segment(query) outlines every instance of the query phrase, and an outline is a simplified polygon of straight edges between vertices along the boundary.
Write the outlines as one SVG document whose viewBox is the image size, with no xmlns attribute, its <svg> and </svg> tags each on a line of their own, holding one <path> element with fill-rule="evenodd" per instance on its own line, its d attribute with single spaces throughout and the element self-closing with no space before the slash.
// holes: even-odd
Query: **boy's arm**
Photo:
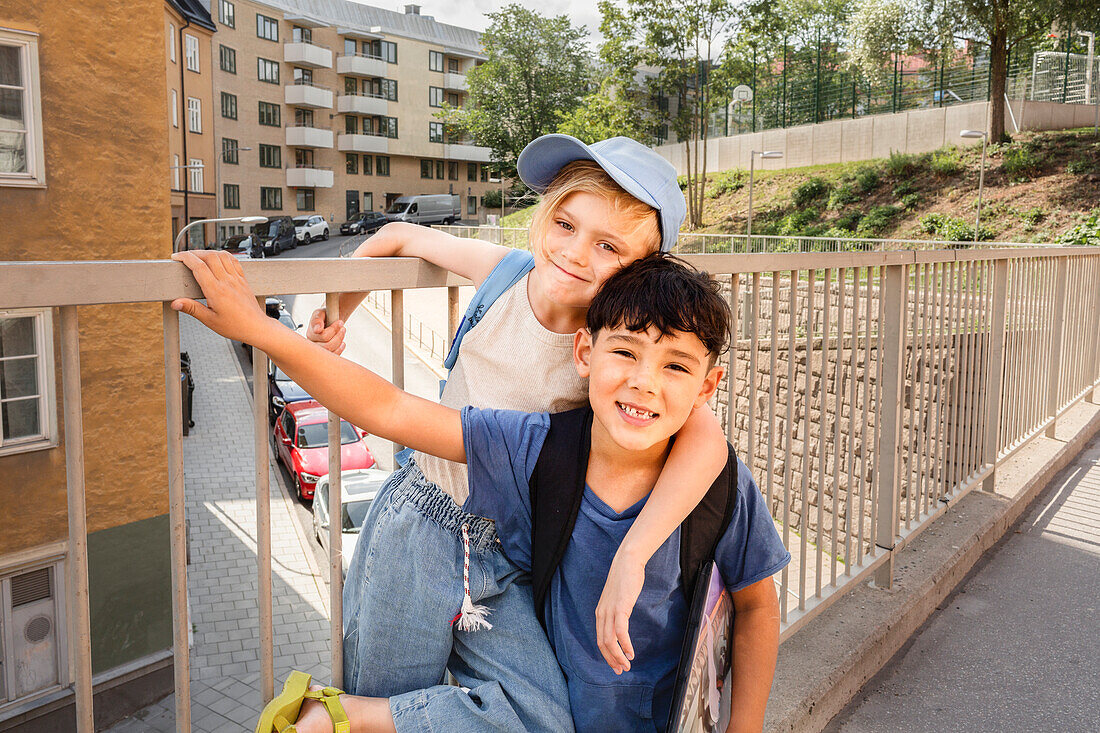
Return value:
<svg viewBox="0 0 1100 733">
<path fill-rule="evenodd" d="M 417 257 L 470 280 L 478 287 L 510 248 L 473 239 L 461 238 L 430 228 L 403 222 L 391 222 L 367 239 L 352 253 L 352 257 Z M 325 326 L 326 308 L 314 310 L 306 334 L 310 340 L 322 344 L 326 349 L 339 353 L 343 342 L 343 325 L 366 296 L 366 292 L 350 292 L 339 295 L 339 311 L 329 326 Z"/>
<path fill-rule="evenodd" d="M 693 410 L 687 421 L 677 434 L 668 458 L 651 495 L 622 542 L 613 560 L 596 611 L 597 643 L 606 662 L 618 673 L 629 670 L 634 654 L 628 632 L 629 618 L 644 583 L 646 563 L 699 503 L 720 474 L 728 458 L 727 443 L 720 424 L 712 410 L 705 404 Z"/>
<path fill-rule="evenodd" d="M 190 315 L 223 336 L 252 344 L 264 351 L 292 379 L 329 410 L 367 431 L 412 448 L 456 462 L 466 461 L 460 412 L 404 392 L 372 372 L 304 339 L 267 316 L 260 308 L 237 260 L 226 252 L 210 251 L 174 253 L 173 258 L 191 269 L 207 301 L 206 306 L 192 299 L 176 299 L 171 306 Z"/>
<path fill-rule="evenodd" d="M 735 611 L 732 645 L 731 720 L 725 733 L 746 733 L 750 731 L 758 733 L 763 729 L 766 709 L 775 669 L 779 640 L 779 605 L 773 578 L 769 576 L 731 595 Z"/>
</svg>

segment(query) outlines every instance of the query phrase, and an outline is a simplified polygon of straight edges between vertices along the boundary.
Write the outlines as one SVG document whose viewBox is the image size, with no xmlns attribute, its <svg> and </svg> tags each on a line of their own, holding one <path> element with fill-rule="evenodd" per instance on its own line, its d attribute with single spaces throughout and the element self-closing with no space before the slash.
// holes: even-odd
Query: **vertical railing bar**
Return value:
<svg viewBox="0 0 1100 733">
<path fill-rule="evenodd" d="M 936 289 L 937 285 L 938 265 L 934 263 L 929 266 L 930 276 L 926 285 L 926 299 L 929 304 L 926 308 L 925 321 L 927 348 L 925 367 L 924 403 L 927 407 L 927 414 L 921 416 L 923 453 L 921 458 L 923 510 L 928 513 L 933 507 L 934 483 L 931 470 L 934 453 L 935 435 L 933 428 L 937 405 L 937 397 L 933 386 L 936 374 L 936 317 L 939 305 Z"/>
<path fill-rule="evenodd" d="M 750 347 L 748 377 L 749 382 L 747 392 L 749 401 L 748 408 L 747 454 L 750 473 L 756 476 L 756 436 L 758 427 L 757 422 L 758 377 L 757 372 L 758 362 L 761 272 L 752 272 L 751 314 L 750 329 Z"/>
<path fill-rule="evenodd" d="M 459 286 L 451 286 L 447 288 L 448 304 L 448 338 L 447 336 L 448 343 L 453 341 L 458 329 L 460 321 L 459 304 Z"/>
<path fill-rule="evenodd" d="M 993 464 L 994 470 L 983 480 L 983 489 L 991 493 L 994 488 L 998 449 L 1000 438 L 999 432 L 1001 420 L 1003 377 L 1004 373 L 1006 306 L 1009 267 L 1010 260 L 999 260 L 993 263 L 993 279 L 991 291 L 992 307 L 989 330 L 990 334 L 989 357 L 988 361 L 989 377 L 987 383 L 985 431 L 982 465 Z"/>
<path fill-rule="evenodd" d="M 876 425 L 874 443 L 875 468 L 872 478 L 872 499 L 871 534 L 876 545 L 883 530 L 879 525 L 879 509 L 882 501 L 881 496 L 882 487 L 879 466 L 882 456 L 883 375 L 884 333 L 886 326 L 886 300 L 885 293 L 888 268 L 880 265 L 878 275 L 878 323 L 877 340 L 875 420 Z M 893 515 L 896 519 L 896 491 L 892 495 L 894 504 Z M 891 458 L 896 459 L 896 443 L 893 447 L 895 453 Z M 896 535 L 896 526 L 889 529 Z M 895 314 L 896 319 L 901 319 Z"/>
<path fill-rule="evenodd" d="M 1054 342 L 1054 330 L 1053 321 L 1055 317 L 1054 308 L 1057 301 L 1057 275 L 1059 268 L 1059 259 L 1054 259 L 1047 262 L 1047 287 L 1042 324 L 1044 329 L 1043 346 L 1041 354 L 1043 383 L 1045 388 L 1041 400 L 1037 405 L 1035 424 L 1042 424 L 1049 417 L 1054 417 L 1046 413 L 1048 398 L 1051 388 L 1050 374 L 1052 359 L 1051 352 Z"/>
<path fill-rule="evenodd" d="M 730 336 L 731 340 L 730 347 L 727 353 L 727 369 L 726 380 L 727 390 L 726 431 L 727 439 L 731 444 L 735 444 L 736 410 L 738 382 L 735 371 L 737 365 L 736 352 L 738 339 L 740 331 L 739 317 L 740 289 L 740 273 L 732 273 L 730 283 L 729 303 L 731 318 Z"/>
<path fill-rule="evenodd" d="M 849 403 L 847 427 L 848 443 L 848 466 L 845 499 L 845 529 L 844 538 L 845 576 L 850 577 L 852 565 L 853 493 L 856 489 L 855 476 L 855 415 L 857 408 L 857 389 L 858 377 L 857 366 L 859 343 L 859 307 L 861 268 L 856 266 L 853 270 L 853 289 L 851 303 L 852 313 L 849 386 Z M 862 506 L 860 506 L 860 514 L 862 517 Z"/>
<path fill-rule="evenodd" d="M 404 342 L 405 338 L 404 327 L 403 290 L 391 290 L 391 348 L 392 382 L 398 389 L 404 389 Z M 395 443 L 393 443 L 393 453 L 395 457 L 404 447 Z"/>
<path fill-rule="evenodd" d="M 258 628 L 261 673 L 258 681 L 261 697 L 265 704 L 274 697 L 274 669 L 271 546 L 270 482 L 267 435 L 269 429 L 268 416 L 268 355 L 256 347 L 249 347 L 252 351 L 254 458 L 256 509 L 257 575 L 257 594 Z M 264 308 L 265 296 L 257 296 L 259 307 Z M 336 314 L 336 310 L 329 308 L 328 312 Z"/>
<path fill-rule="evenodd" d="M 328 491 L 329 545 L 329 607 L 331 679 L 338 685 L 343 679 L 343 663 L 342 594 L 343 588 L 342 555 L 342 466 L 341 417 L 330 411 L 328 417 Z M 339 313 L 339 293 L 326 293 L 326 312 L 335 315 Z M 404 343 L 403 333 L 400 343 Z"/>
<path fill-rule="evenodd" d="M 926 458 L 930 451 L 927 427 L 932 408 L 929 402 L 930 368 L 930 340 L 931 330 L 929 320 L 931 310 L 930 288 L 934 275 L 934 264 L 925 264 L 923 268 L 923 281 L 922 308 L 919 315 L 920 342 L 919 382 L 914 381 L 914 389 L 920 393 L 920 408 L 915 418 L 919 429 L 915 465 L 918 486 L 915 498 L 916 513 L 920 516 L 926 515 L 928 508 L 928 483 L 926 479 Z"/>
<path fill-rule="evenodd" d="M 172 601 L 175 713 L 176 729 L 178 733 L 191 733 L 190 675 L 190 662 L 188 641 L 189 613 L 187 598 L 185 499 L 182 423 L 182 400 L 179 314 L 165 301 L 162 306 L 165 367 L 169 508 L 172 575 Z M 91 716 L 90 657 L 87 661 L 87 716 Z M 70 307 L 62 307 L 64 341 L 76 336 L 65 336 L 65 311 Z M 69 329 L 76 331 L 75 310 Z M 87 609 L 86 599 L 76 609 Z M 66 431 L 71 429 L 67 414 Z M 78 715 L 80 715 L 80 702 L 78 698 Z M 63 360 L 67 349 L 63 348 Z"/>
<path fill-rule="evenodd" d="M 982 358 L 981 342 L 984 335 L 981 317 L 984 280 L 982 262 L 974 261 L 971 264 L 971 271 L 974 275 L 973 288 L 970 294 L 971 308 L 968 320 L 972 328 L 972 334 L 970 338 L 970 365 L 968 379 L 970 386 L 968 394 L 968 413 L 971 417 L 968 421 L 967 430 L 966 454 L 964 479 L 969 478 L 977 468 L 975 445 L 981 426 L 982 413 L 979 405 L 980 381 Z"/>
<path fill-rule="evenodd" d="M 1049 377 L 1048 393 L 1045 418 L 1049 418 L 1051 422 L 1045 432 L 1046 437 L 1055 438 L 1056 418 L 1059 402 L 1062 353 L 1065 325 L 1066 291 L 1069 258 L 1064 256 L 1057 259 L 1057 279 L 1054 292 L 1055 300 L 1051 319 L 1052 335 L 1048 373 Z"/>
<path fill-rule="evenodd" d="M 1020 259 L 1009 260 L 1009 281 L 1005 307 L 1006 328 L 1005 347 L 1005 382 L 1002 394 L 1002 424 L 1000 430 L 1001 437 L 998 447 L 998 454 L 1016 439 L 1015 420 L 1018 393 L 1017 388 L 1018 383 L 1017 372 L 1019 358 L 1008 358 L 1008 354 L 1018 355 L 1020 351 L 1017 341 L 1018 317 Z"/>
<path fill-rule="evenodd" d="M 965 391 L 965 348 L 966 340 L 964 332 L 965 317 L 963 285 L 966 263 L 962 262 L 957 265 L 955 276 L 956 286 L 955 306 L 953 310 L 953 317 L 957 342 L 954 348 L 956 354 L 954 374 L 955 378 L 955 412 L 952 422 L 952 448 L 951 479 L 948 494 L 954 493 L 955 487 L 959 485 L 962 468 L 963 453 L 962 449 L 963 439 L 962 423 L 964 419 L 963 402 Z"/>
<path fill-rule="evenodd" d="M 833 445 L 831 453 L 834 457 L 832 476 L 831 522 L 830 535 L 830 585 L 835 588 L 837 584 L 838 569 L 837 535 L 839 522 L 838 499 L 842 459 L 841 446 L 841 423 L 843 407 L 843 349 L 845 321 L 845 310 L 847 303 L 847 283 L 848 269 L 840 268 L 838 272 L 836 347 L 833 375 L 834 410 L 833 415 Z"/>
<path fill-rule="evenodd" d="M 802 423 L 803 429 L 802 479 L 801 488 L 799 590 L 799 611 L 804 610 L 806 601 L 807 551 L 809 528 L 808 510 L 809 506 L 809 481 L 811 469 L 810 440 L 811 424 L 813 327 L 814 328 L 815 292 L 817 269 L 809 269 L 808 274 L 805 325 L 805 370 Z"/>
<path fill-rule="evenodd" d="M 934 323 L 934 345 L 935 381 L 933 409 L 934 413 L 932 444 L 929 471 L 931 486 L 929 500 L 930 509 L 934 509 L 942 490 L 942 471 L 945 454 L 943 437 L 945 428 L 944 415 L 946 400 L 944 385 L 944 361 L 945 357 L 944 334 L 944 323 L 946 312 L 948 290 L 945 263 L 937 263 L 934 267 L 935 279 L 934 289 L 936 304 Z"/>
<path fill-rule="evenodd" d="M 771 291 L 770 322 L 769 326 L 770 334 L 770 355 L 768 411 L 768 426 L 766 480 L 766 489 L 769 511 L 773 511 L 774 460 L 775 448 L 777 442 L 775 438 L 776 428 L 778 392 L 777 393 L 778 347 L 779 332 L 778 328 L 780 295 L 780 274 L 777 270 L 771 273 L 772 284 Z"/>
<path fill-rule="evenodd" d="M 867 265 L 866 272 L 865 322 L 864 334 L 863 401 L 862 420 L 860 424 L 861 445 L 860 486 L 860 502 L 858 514 L 859 557 L 861 567 L 866 553 L 864 548 L 870 549 L 871 529 L 868 525 L 868 535 L 865 539 L 865 518 L 867 514 L 867 502 L 869 494 L 872 502 L 871 520 L 873 523 L 873 480 L 868 479 L 869 447 L 870 378 L 871 364 L 872 303 L 874 268 Z"/>
<path fill-rule="evenodd" d="M 902 354 L 900 363 L 902 371 L 902 389 L 898 396 L 903 400 L 899 410 L 901 418 L 901 433 L 906 452 L 904 470 L 899 472 L 899 495 L 904 486 L 905 526 L 907 530 L 911 528 L 915 506 L 913 466 L 915 461 L 915 444 L 916 438 L 915 421 L 917 412 L 916 391 L 918 322 L 922 295 L 921 285 L 922 265 L 919 263 L 910 269 L 911 276 L 906 279 L 906 289 L 912 292 L 911 304 L 905 311 L 905 319 L 902 331 Z"/>
<path fill-rule="evenodd" d="M 1093 319 L 1090 328 L 1093 339 L 1092 355 L 1089 361 L 1090 367 L 1087 375 L 1088 383 L 1093 385 L 1087 400 L 1095 404 L 1100 402 L 1100 353 L 1100 262 L 1094 257 L 1089 259 L 1093 266 L 1089 277 L 1088 286 L 1089 290 L 1095 294 L 1091 314 Z"/>
<path fill-rule="evenodd" d="M 817 512 L 816 553 L 815 598 L 821 598 L 824 544 L 822 537 L 824 513 L 826 474 L 826 448 L 828 395 L 827 382 L 830 323 L 831 319 L 830 296 L 833 270 L 826 267 L 823 280 L 822 299 L 821 373 L 818 379 L 820 432 L 818 442 Z M 808 370 L 811 365 L 808 358 L 807 363 Z M 807 450 L 810 443 L 807 439 Z"/>
<path fill-rule="evenodd" d="M 975 424 L 975 436 L 972 442 L 973 454 L 973 471 L 980 470 L 983 465 L 982 448 L 988 428 L 985 421 L 987 410 L 990 359 L 989 352 L 989 341 L 991 337 L 991 313 L 989 297 L 991 291 L 992 261 L 985 260 L 979 264 L 981 275 L 979 283 L 979 307 L 978 320 L 980 331 L 980 337 L 978 341 L 978 352 L 977 373 L 975 382 L 977 417 Z"/>
<path fill-rule="evenodd" d="M 881 364 L 879 442 L 876 458 L 879 492 L 875 513 L 877 520 L 876 546 L 889 551 L 888 560 L 875 572 L 876 587 L 892 588 L 894 559 L 893 549 L 899 526 L 898 521 L 900 476 L 899 472 L 902 406 L 901 400 L 904 387 L 903 365 L 906 331 L 906 301 L 908 294 L 908 265 L 892 265 L 886 267 L 884 277 L 880 284 L 880 300 L 883 317 L 880 327 L 880 360 Z"/>
<path fill-rule="evenodd" d="M 968 261 L 964 266 L 966 286 L 963 313 L 964 320 L 963 377 L 962 381 L 964 386 L 961 398 L 962 414 L 960 449 L 960 469 L 957 479 L 957 484 L 963 484 L 970 470 L 969 460 L 970 456 L 969 444 L 973 420 L 970 396 L 973 386 L 972 373 L 974 335 L 972 331 L 975 278 L 973 261 Z"/>
<path fill-rule="evenodd" d="M 1042 301 L 1045 292 L 1042 287 L 1043 261 L 1032 258 L 1029 262 L 1029 287 L 1027 301 L 1027 313 L 1026 330 L 1029 337 L 1026 346 L 1028 355 L 1038 354 L 1038 358 L 1029 358 L 1024 366 L 1025 383 L 1033 388 L 1027 391 L 1027 398 L 1023 406 L 1022 416 L 1021 436 L 1029 432 L 1036 414 L 1037 403 L 1045 393 L 1038 381 L 1037 363 L 1043 358 L 1042 333 L 1039 326 Z"/>
<path fill-rule="evenodd" d="M 784 479 L 784 509 L 783 516 L 784 534 L 783 541 L 785 546 L 789 547 L 789 538 L 790 524 L 789 513 L 792 489 L 793 475 L 793 421 L 795 370 L 795 312 L 797 308 L 797 286 L 798 270 L 790 270 L 789 275 L 789 284 L 788 351 L 787 406 L 786 404 Z M 782 571 L 783 597 L 781 601 L 781 611 L 782 621 L 787 621 L 787 598 L 789 587 L 788 565 Z"/>
</svg>

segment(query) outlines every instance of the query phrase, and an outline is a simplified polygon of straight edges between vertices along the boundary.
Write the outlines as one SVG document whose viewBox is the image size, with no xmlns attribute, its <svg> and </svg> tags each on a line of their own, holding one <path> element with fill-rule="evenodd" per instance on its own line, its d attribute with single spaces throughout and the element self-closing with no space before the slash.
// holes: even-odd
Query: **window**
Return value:
<svg viewBox="0 0 1100 733">
<path fill-rule="evenodd" d="M 273 187 L 260 187 L 260 207 L 264 210 L 282 210 L 282 192 L 281 188 Z"/>
<path fill-rule="evenodd" d="M 362 155 L 362 171 L 364 175 L 372 175 L 372 156 L 368 155 Z"/>
<path fill-rule="evenodd" d="M 448 180 L 455 181 L 459 180 L 459 163 L 451 160 L 448 164 Z"/>
<path fill-rule="evenodd" d="M 259 124 L 267 126 L 272 126 L 277 127 L 281 126 L 280 115 L 280 107 L 276 104 L 260 101 L 259 104 Z"/>
<path fill-rule="evenodd" d="M 189 118 L 188 127 L 189 131 L 195 133 L 202 133 L 201 108 L 201 99 L 193 97 L 188 97 L 188 114 Z"/>
<path fill-rule="evenodd" d="M 314 163 L 314 158 L 313 151 L 309 149 L 297 148 L 295 150 L 295 165 L 300 168 L 305 167 L 313 167 Z"/>
<path fill-rule="evenodd" d="M 296 126 L 303 126 L 314 127 L 314 115 L 313 110 L 295 108 L 294 112 L 295 122 Z"/>
<path fill-rule="evenodd" d="M 259 163 L 260 167 L 271 168 L 281 168 L 281 148 L 278 146 L 263 144 L 259 144 Z"/>
<path fill-rule="evenodd" d="M 344 39 L 344 54 L 350 56 L 357 55 L 357 42 L 353 39 Z"/>
<path fill-rule="evenodd" d="M 44 154 L 37 46 L 37 35 L 0 29 L 0 185 L 23 186 L 45 186 Z"/>
<path fill-rule="evenodd" d="M 265 16 L 261 14 L 257 13 L 256 17 L 257 27 L 257 37 L 272 41 L 278 41 L 278 24 L 276 19 Z"/>
<path fill-rule="evenodd" d="M 36 564 L 9 569 L 0 578 L 0 626 L 7 632 L 0 637 L 0 671 L 6 671 L 14 685 L 0 684 L 0 705 L 26 698 L 54 688 L 60 688 L 68 682 L 68 665 L 63 664 L 65 648 L 67 644 L 63 615 L 65 582 L 64 549 L 47 545 L 37 552 Z M 41 556 L 46 553 L 50 556 L 47 564 Z"/>
<path fill-rule="evenodd" d="M 203 183 L 203 160 L 196 158 L 190 158 L 188 171 L 190 179 L 190 191 L 197 192 L 201 192 L 204 190 Z"/>
<path fill-rule="evenodd" d="M 448 59 L 448 73 L 459 73 L 459 67 L 460 67 L 458 59 L 451 58 L 453 59 Z"/>
<path fill-rule="evenodd" d="M 173 88 L 170 92 L 170 118 L 172 126 L 178 128 L 179 124 L 178 111 L 178 95 L 176 90 Z"/>
<path fill-rule="evenodd" d="M 468 196 L 467 201 L 467 214 L 471 216 L 475 216 L 477 212 L 477 196 Z"/>
<path fill-rule="evenodd" d="M 54 397 L 54 369 L 52 323 L 49 309 L 0 311 L 0 455 L 4 454 L 57 446 L 56 408 Z"/>
<path fill-rule="evenodd" d="M 443 53 L 436 51 L 429 51 L 429 71 L 438 72 L 443 72 L 444 68 L 444 57 Z"/>
<path fill-rule="evenodd" d="M 221 92 L 221 111 L 223 118 L 237 120 L 237 99 L 236 95 L 225 92 Z"/>
<path fill-rule="evenodd" d="M 170 23 L 168 27 L 169 28 L 168 37 L 168 45 L 169 59 L 172 63 L 176 63 L 176 27 Z"/>
<path fill-rule="evenodd" d="M 345 77 L 345 86 L 344 91 L 345 95 L 354 95 L 358 94 L 358 86 L 357 81 L 354 77 Z"/>
<path fill-rule="evenodd" d="M 373 196 L 372 192 L 363 192 L 363 207 L 362 211 L 373 211 Z"/>
<path fill-rule="evenodd" d="M 220 0 L 219 17 L 221 23 L 231 28 L 235 28 L 235 5 L 227 0 Z"/>
<path fill-rule="evenodd" d="M 423 179 L 430 179 L 432 176 L 432 161 L 428 160 L 420 160 L 420 177 Z"/>
<path fill-rule="evenodd" d="M 299 84 L 312 85 L 313 79 L 311 70 L 295 67 L 293 70 L 293 78 L 295 84 Z"/>
<path fill-rule="evenodd" d="M 358 154 L 350 153 L 346 155 L 346 173 L 351 174 L 358 174 L 358 161 L 359 157 Z"/>
<path fill-rule="evenodd" d="M 380 96 L 390 101 L 398 101 L 398 91 L 397 81 L 383 78 L 379 80 L 375 91 Z"/>
<path fill-rule="evenodd" d="M 445 94 L 444 89 L 437 87 L 429 87 L 429 107 L 441 107 L 443 104 Z"/>
<path fill-rule="evenodd" d="M 456 93 L 446 93 L 446 103 L 452 107 L 461 107 L 460 95 Z"/>
<path fill-rule="evenodd" d="M 173 178 L 173 190 L 180 190 L 180 159 L 179 155 L 173 155 L 173 164 L 172 168 Z"/>
<path fill-rule="evenodd" d="M 444 178 L 444 161 L 435 161 L 435 178 L 441 180 Z"/>
<path fill-rule="evenodd" d="M 222 159 L 224 163 L 237 165 L 239 163 L 238 154 L 238 141 L 234 139 L 222 138 Z"/>
<path fill-rule="evenodd" d="M 298 189 L 296 195 L 297 211 L 315 211 L 315 193 L 314 189 Z"/>
<path fill-rule="evenodd" d="M 478 173 L 477 172 L 477 164 L 472 162 L 467 163 L 467 181 L 476 181 Z"/>
<path fill-rule="evenodd" d="M 350 115 L 345 115 L 345 134 L 358 134 L 358 119 L 360 118 Z"/>
<path fill-rule="evenodd" d="M 379 49 L 380 53 L 378 55 L 389 63 L 396 64 L 397 62 L 397 46 L 395 42 L 381 41 L 379 43 Z"/>
<path fill-rule="evenodd" d="M 429 142 L 442 143 L 444 140 L 444 126 L 442 122 L 429 122 Z"/>
<path fill-rule="evenodd" d="M 279 67 L 277 62 L 262 58 L 258 58 L 258 77 L 259 81 L 276 84 L 279 84 Z"/>
<path fill-rule="evenodd" d="M 196 72 L 200 72 L 199 49 L 199 45 L 198 38 L 189 34 L 184 34 L 184 39 L 186 63 L 187 69 Z"/>
<path fill-rule="evenodd" d="M 390 160 L 389 156 L 382 156 L 380 155 L 375 157 L 375 171 L 377 176 L 390 176 Z"/>
<path fill-rule="evenodd" d="M 394 138 L 398 138 L 398 123 L 397 118 L 381 116 L 377 118 L 378 127 L 377 130 L 378 134 L 385 137 Z"/>
<path fill-rule="evenodd" d="M 223 184 L 223 190 L 224 208 L 229 209 L 240 209 L 239 184 Z"/>
<path fill-rule="evenodd" d="M 221 44 L 219 48 L 220 66 L 221 70 L 229 73 L 236 74 L 236 50 Z"/>
</svg>

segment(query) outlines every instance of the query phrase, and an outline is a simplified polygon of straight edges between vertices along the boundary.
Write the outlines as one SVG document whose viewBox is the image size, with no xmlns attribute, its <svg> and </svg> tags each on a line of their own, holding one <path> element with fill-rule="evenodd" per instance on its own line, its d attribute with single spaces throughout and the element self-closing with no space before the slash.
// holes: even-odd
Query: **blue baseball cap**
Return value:
<svg viewBox="0 0 1100 733">
<path fill-rule="evenodd" d="M 677 241 L 679 230 L 686 216 L 686 201 L 679 187 L 675 168 L 657 153 L 629 137 L 614 137 L 588 145 L 576 138 L 565 134 L 548 134 L 535 139 L 524 148 L 517 161 L 517 170 L 522 182 L 542 195 L 564 165 L 579 160 L 592 160 L 629 194 L 657 210 L 661 240 L 660 250 L 667 253 Z"/>
</svg>

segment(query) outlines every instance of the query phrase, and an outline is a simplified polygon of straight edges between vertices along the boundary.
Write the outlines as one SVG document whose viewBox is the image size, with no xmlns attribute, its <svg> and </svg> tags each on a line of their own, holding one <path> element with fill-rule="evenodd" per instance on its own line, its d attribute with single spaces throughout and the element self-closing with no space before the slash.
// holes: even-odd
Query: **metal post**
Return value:
<svg viewBox="0 0 1100 733">
<path fill-rule="evenodd" d="M 1066 304 L 1066 286 L 1068 271 L 1068 257 L 1058 257 L 1057 261 L 1056 282 L 1054 293 L 1054 306 L 1051 325 L 1053 329 L 1048 376 L 1048 387 L 1045 416 L 1049 417 L 1051 421 L 1045 432 L 1045 437 L 1055 438 L 1056 419 L 1060 382 L 1060 376 L 1062 369 L 1061 360 Z"/>
<path fill-rule="evenodd" d="M 907 287 L 907 267 L 903 265 L 886 266 L 882 297 L 884 301 L 884 319 L 880 326 L 883 332 L 882 375 L 879 400 L 881 419 L 879 429 L 878 456 L 876 470 L 878 481 L 878 499 L 874 510 L 876 518 L 876 545 L 891 552 L 887 562 L 876 571 L 874 580 L 877 587 L 891 588 L 894 563 L 893 553 L 898 515 L 899 461 L 901 433 L 901 404 L 903 384 L 903 328 Z"/>
<path fill-rule="evenodd" d="M 404 389 L 404 329 L 403 290 L 391 290 L 391 341 L 392 383 L 400 389 Z M 405 447 L 394 443 L 393 448 L 394 456 Z"/>
<path fill-rule="evenodd" d="M 329 528 L 330 629 L 331 649 L 331 678 L 335 681 L 343 680 L 342 627 L 342 588 L 343 584 L 342 563 L 342 491 L 341 458 L 341 417 L 329 411 L 328 426 L 328 506 Z M 339 293 L 326 293 L 326 327 L 335 321 L 339 314 Z"/>
<path fill-rule="evenodd" d="M 731 317 L 731 342 L 727 354 L 727 371 L 726 378 L 727 390 L 726 435 L 727 439 L 730 443 L 734 443 L 735 418 L 738 386 L 735 374 L 736 362 L 736 346 L 739 327 L 740 273 L 731 274 L 729 302 Z"/>
<path fill-rule="evenodd" d="M 1069 58 L 1070 56 L 1070 36 L 1072 33 L 1072 25 L 1066 35 L 1064 44 L 1065 50 L 1065 57 L 1063 79 L 1063 90 L 1061 103 L 1065 104 L 1067 95 L 1068 87 Z"/>
<path fill-rule="evenodd" d="M 459 325 L 459 289 L 456 285 L 447 288 L 448 300 L 448 340 L 453 340 L 457 332 Z"/>
<path fill-rule="evenodd" d="M 976 244 L 979 240 L 980 220 L 982 197 L 984 182 L 984 171 L 986 156 L 986 147 L 988 139 L 988 133 L 984 133 L 982 139 L 982 157 L 981 161 L 979 185 L 976 218 L 973 240 Z"/>
<path fill-rule="evenodd" d="M 268 358 L 266 353 L 253 347 L 253 406 L 257 544 L 257 600 L 261 671 L 259 682 L 261 695 L 265 703 L 274 698 L 273 627 L 271 561 L 270 477 L 266 435 L 269 431 L 267 414 L 268 410 L 267 380 Z M 265 298 L 260 295 L 257 300 L 261 308 L 264 308 Z"/>
<path fill-rule="evenodd" d="M 989 337 L 989 354 L 988 367 L 989 371 L 986 394 L 986 409 L 983 453 L 981 461 L 983 465 L 996 465 L 1000 438 L 1001 408 L 1003 385 L 1003 373 L 1005 361 L 1005 330 L 1009 260 L 1000 259 L 993 262 L 992 304 L 992 316 Z M 994 491 L 995 469 L 983 480 L 983 490 L 990 492 Z"/>
<path fill-rule="evenodd" d="M 190 624 L 187 597 L 184 465 L 182 439 L 182 392 L 180 378 L 179 314 L 165 301 L 162 308 L 165 366 L 170 530 L 172 577 L 171 591 L 172 596 L 175 713 L 176 729 L 179 733 L 191 733 L 190 691 L 190 674 L 188 636 Z"/>
<path fill-rule="evenodd" d="M 754 171 L 754 164 L 756 151 L 750 151 L 750 176 L 748 198 L 747 236 L 748 236 L 746 243 L 749 252 L 751 252 L 752 220 L 753 193 Z"/>
<path fill-rule="evenodd" d="M 94 729 L 87 546 L 83 437 L 78 320 L 75 306 L 60 307 L 62 339 L 62 359 L 66 478 L 68 512 L 69 550 L 67 581 L 71 613 L 70 623 L 69 656 L 74 673 L 74 687 L 77 729 L 82 733 L 93 733 Z"/>
</svg>

